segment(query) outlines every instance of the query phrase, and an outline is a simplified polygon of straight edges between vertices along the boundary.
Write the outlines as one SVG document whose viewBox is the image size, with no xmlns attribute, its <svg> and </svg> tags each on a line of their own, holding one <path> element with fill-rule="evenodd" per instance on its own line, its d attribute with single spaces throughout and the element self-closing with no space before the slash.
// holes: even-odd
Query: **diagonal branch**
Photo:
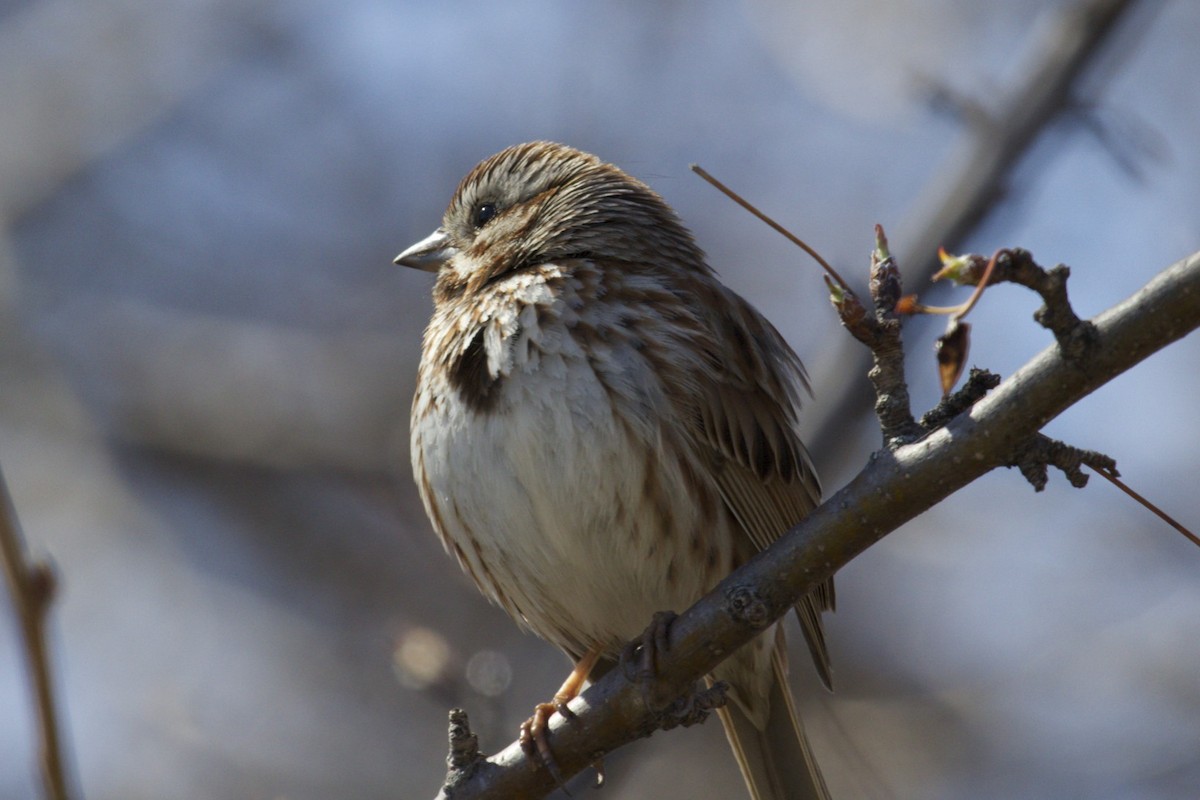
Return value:
<svg viewBox="0 0 1200 800">
<path fill-rule="evenodd" d="M 670 629 L 670 649 L 658 666 L 662 696 L 682 696 L 729 654 L 787 612 L 795 602 L 876 541 L 996 467 L 1010 463 L 1046 423 L 1092 391 L 1200 326 L 1200 251 L 1163 271 L 1134 295 L 1094 319 L 1098 344 L 1081 357 L 1065 358 L 1057 343 L 1044 350 L 967 412 L 918 442 L 876 452 L 861 473 L 777 542 L 743 566 L 675 620 Z M 624 744 L 651 733 L 662 714 L 646 706 L 642 689 L 614 669 L 569 705 L 577 716 L 569 721 L 556 714 L 550 719 L 555 755 L 563 774 L 571 776 Z M 457 798 L 540 797 L 557 788 L 548 772 L 532 764 L 516 742 L 489 759 L 475 759 L 440 796 Z"/>
</svg>

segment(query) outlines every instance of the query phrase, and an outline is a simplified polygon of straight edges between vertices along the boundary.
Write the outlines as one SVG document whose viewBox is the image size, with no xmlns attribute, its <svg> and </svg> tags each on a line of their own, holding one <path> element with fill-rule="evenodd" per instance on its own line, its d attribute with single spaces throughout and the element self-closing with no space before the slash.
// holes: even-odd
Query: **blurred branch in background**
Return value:
<svg viewBox="0 0 1200 800">
<path fill-rule="evenodd" d="M 280 324 L 190 313 L 129 299 L 82 294 L 51 325 L 71 326 L 61 336 L 73 335 L 82 355 L 75 378 L 105 421 L 126 442 L 178 453 L 282 469 L 327 466 L 355 472 L 386 472 L 399 409 L 405 409 L 410 401 L 395 382 L 396 337 L 360 331 L 318 333 Z"/>
<path fill-rule="evenodd" d="M 394 383 L 397 344 L 394 339 L 346 332 L 329 339 L 285 326 L 210 317 L 123 298 L 87 296 L 44 324 L 61 327 L 62 340 L 83 348 L 81 380 L 108 433 L 119 440 L 169 451 L 274 467 L 330 464 L 349 470 L 387 472 L 397 409 L 408 406 Z M 275 4 L 242 4 L 225 0 L 147 5 L 127 0 L 43 0 L 21 9 L 0 28 L 0 108 L 21 109 L 22 113 L 0 115 L 0 225 L 5 225 L 50 196 L 66 181 L 167 115 L 258 41 Z M 5 297 L 11 302 L 21 288 L 12 258 L 0 260 Z M 363 385 L 361 375 L 383 378 L 378 385 Z"/>
<path fill-rule="evenodd" d="M 994 104 L 951 95 L 943 86 L 933 89 L 966 124 L 966 137 L 914 203 L 914 211 L 893 238 L 910 290 L 926 283 L 937 268 L 936 252 L 940 246 L 954 252 L 1002 196 L 1009 175 L 1037 138 L 1073 104 L 1078 83 L 1117 32 L 1119 25 L 1138 7 L 1156 4 L 1159 0 L 1083 0 L 1049 17 L 1037 32 L 1029 63 L 1010 90 Z M 867 368 L 867 357 L 852 341 L 843 338 L 836 346 L 841 350 L 828 374 L 815 376 L 812 384 L 822 387 L 822 402 L 813 413 L 824 415 L 812 428 L 816 433 L 811 449 L 832 458 L 849 451 L 835 446 L 852 420 L 863 420 L 871 411 L 872 396 L 860 377 Z"/>
<path fill-rule="evenodd" d="M 408 383 L 393 380 L 399 369 L 399 343 L 347 331 L 333 344 L 285 326 L 252 324 L 244 330 L 223 318 L 210 318 L 97 297 L 48 323 L 91 328 L 98 336 L 66 334 L 86 352 L 122 341 L 120 351 L 82 353 L 82 379 L 110 434 L 121 440 L 171 451 L 274 466 L 328 463 L 352 470 L 387 471 L 392 457 L 395 409 L 407 406 Z M 256 35 L 244 18 L 251 14 L 264 26 L 273 4 L 256 4 L 244 10 L 228 0 L 145 5 L 118 0 L 87 4 L 72 0 L 47 0 L 29 6 L 0 30 L 0 106 L 27 110 L 0 118 L 0 219 L 10 219 L 51 194 L 57 185 L 170 110 L 209 79 Z M 1080 78 L 1132 9 L 1157 0 L 1083 0 L 1042 24 L 1028 66 L 1016 86 L 995 104 L 954 99 L 969 134 L 917 201 L 911 219 L 894 238 L 903 264 L 933 266 L 937 245 L 955 248 L 995 202 L 1010 171 L 1038 135 L 1070 105 Z M 843 349 L 829 375 L 813 375 L 823 401 L 813 409 L 814 451 L 833 454 L 830 439 L 843 436 L 849 421 L 870 411 L 869 395 L 850 363 L 865 367 L 860 354 Z M 338 375 L 373 375 L 376 386 L 356 386 Z M 208 401 L 220 389 L 238 401 L 214 405 Z M 923 267 L 907 275 L 913 287 L 932 271 Z M 311 379 L 329 365 L 338 366 L 327 379 Z M 278 391 L 256 390 L 264 382 Z"/>
<path fill-rule="evenodd" d="M 236 8 L 236 3 L 208 0 L 186 4 L 147 4 L 122 0 L 44 0 L 22 6 L 4 18 L 0 31 L 0 107 L 21 113 L 0 114 L 0 281 L 8 390 L 30 391 L 48 397 L 58 392 L 39 357 L 27 351 L 29 339 L 14 328 L 19 300 L 18 283 L 5 232 L 16 218 L 54 194 L 62 184 L 166 113 L 215 74 L 241 41 L 219 7 Z M 55 576 L 48 563 L 29 560 L 6 483 L 0 474 L 0 550 L 29 673 L 39 729 L 41 772 L 46 799 L 63 800 L 69 796 L 67 770 L 55 701 L 54 682 L 45 635 L 47 615 L 54 596 Z"/>
<path fill-rule="evenodd" d="M 48 613 L 54 599 L 55 581 L 53 570 L 47 562 L 29 560 L 20 530 L 19 522 L 2 472 L 0 472 L 0 554 L 19 626 L 22 650 L 26 658 L 39 731 L 41 771 L 45 800 L 67 800 L 69 795 L 66 762 L 55 697 L 54 680 L 46 639 L 46 628 Z"/>
<path fill-rule="evenodd" d="M 199 0 L 189 3 L 144 3 L 133 0 L 41 0 L 18 9 L 0 28 L 0 107 L 11 110 L 0 117 L 0 220 L 8 221 L 51 195 L 62 182 L 169 111 L 212 76 L 245 41 L 229 19 L 239 4 L 228 0 Z"/>
</svg>

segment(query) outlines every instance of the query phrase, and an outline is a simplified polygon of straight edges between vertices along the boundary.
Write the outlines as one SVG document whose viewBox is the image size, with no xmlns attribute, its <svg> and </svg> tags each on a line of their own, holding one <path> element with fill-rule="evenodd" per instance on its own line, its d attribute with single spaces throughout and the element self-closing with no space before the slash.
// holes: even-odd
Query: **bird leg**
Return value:
<svg viewBox="0 0 1200 800">
<path fill-rule="evenodd" d="M 542 762 L 561 787 L 565 783 L 549 745 L 548 738 L 548 721 L 555 710 L 567 719 L 575 718 L 575 713 L 566 705 L 579 694 L 590 673 L 600 657 L 600 649 L 594 647 L 575 663 L 574 668 L 550 702 L 536 705 L 532 716 L 521 725 L 519 741 L 524 751 L 532 758 L 536 758 Z"/>
</svg>

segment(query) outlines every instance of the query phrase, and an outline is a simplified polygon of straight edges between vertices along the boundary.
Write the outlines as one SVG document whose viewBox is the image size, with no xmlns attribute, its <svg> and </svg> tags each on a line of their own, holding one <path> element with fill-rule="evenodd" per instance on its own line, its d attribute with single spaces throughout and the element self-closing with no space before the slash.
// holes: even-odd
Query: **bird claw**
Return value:
<svg viewBox="0 0 1200 800">
<path fill-rule="evenodd" d="M 556 697 L 552 702 L 539 704 L 535 707 L 533 715 L 520 725 L 519 744 L 528 757 L 541 763 L 550 773 L 560 788 L 566 791 L 565 780 L 549 745 L 548 736 L 548 720 L 556 710 L 566 718 L 574 718 L 575 714 L 567 708 L 566 702 Z"/>
<path fill-rule="evenodd" d="M 712 711 L 726 704 L 729 685 L 726 681 L 718 681 L 700 691 L 695 684 L 690 691 L 675 700 L 660 714 L 661 730 L 669 730 L 675 727 L 688 727 L 704 722 Z"/>
<path fill-rule="evenodd" d="M 571 673 L 550 702 L 536 705 L 532 716 L 520 726 L 519 743 L 530 760 L 540 762 L 552 776 L 560 788 L 569 795 L 565 786 L 565 779 L 550 748 L 548 738 L 550 717 L 557 711 L 565 720 L 573 720 L 578 716 L 569 708 L 568 703 L 577 696 L 602 652 L 597 648 L 592 648 L 577 661 Z"/>
</svg>

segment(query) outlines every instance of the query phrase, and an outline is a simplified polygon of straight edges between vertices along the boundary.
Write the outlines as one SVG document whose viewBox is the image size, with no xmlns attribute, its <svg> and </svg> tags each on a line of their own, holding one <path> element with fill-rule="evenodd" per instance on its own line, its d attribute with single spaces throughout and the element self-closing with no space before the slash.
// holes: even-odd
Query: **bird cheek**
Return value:
<svg viewBox="0 0 1200 800">
<path fill-rule="evenodd" d="M 468 291 L 477 292 L 496 279 L 511 271 L 515 265 L 512 252 L 493 247 L 485 249 L 481 248 L 477 254 L 473 248 L 470 259 L 461 259 L 463 271 L 462 277 L 466 282 Z"/>
<path fill-rule="evenodd" d="M 453 267 L 446 267 L 440 271 L 434 287 L 433 294 L 435 304 L 445 304 L 457 299 L 461 296 L 466 284 L 454 271 Z"/>
</svg>

